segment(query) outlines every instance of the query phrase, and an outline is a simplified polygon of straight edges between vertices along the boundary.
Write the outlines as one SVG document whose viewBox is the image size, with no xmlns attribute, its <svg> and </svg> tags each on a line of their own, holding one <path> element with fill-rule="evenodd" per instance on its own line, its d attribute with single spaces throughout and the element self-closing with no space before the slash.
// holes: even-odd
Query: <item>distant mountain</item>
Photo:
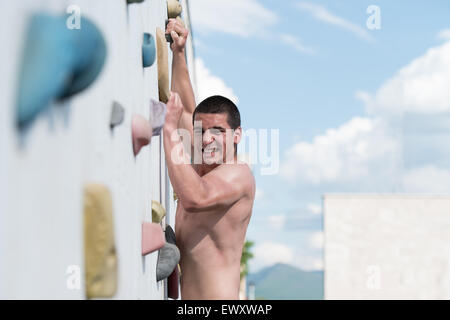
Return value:
<svg viewBox="0 0 450 320">
<path fill-rule="evenodd" d="M 281 299 L 304 300 L 318 300 L 323 299 L 323 272 L 321 271 L 308 272 L 289 265 L 279 263 L 263 269 L 256 273 L 247 275 L 247 284 L 253 282 L 255 285 L 255 293 L 256 299 L 265 299 L 274 300 Z"/>
</svg>

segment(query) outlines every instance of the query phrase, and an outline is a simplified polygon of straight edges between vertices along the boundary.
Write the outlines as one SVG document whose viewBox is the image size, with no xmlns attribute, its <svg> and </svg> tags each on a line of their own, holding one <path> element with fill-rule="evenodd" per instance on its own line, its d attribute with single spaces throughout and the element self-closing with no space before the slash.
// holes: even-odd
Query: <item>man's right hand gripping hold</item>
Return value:
<svg viewBox="0 0 450 320">
<path fill-rule="evenodd" d="M 251 215 L 255 192 L 255 181 L 248 165 L 237 162 L 236 147 L 241 138 L 240 115 L 234 103 L 222 96 L 214 96 L 205 100 L 195 108 L 195 101 L 185 58 L 185 45 L 188 32 L 176 19 L 170 19 L 166 32 L 171 34 L 173 41 L 171 48 L 173 52 L 172 73 L 172 93 L 167 105 L 166 121 L 164 127 L 164 146 L 168 171 L 174 190 L 179 198 L 175 222 L 176 239 L 181 255 L 180 263 L 182 275 L 181 282 L 181 299 L 238 299 L 240 282 L 240 261 L 247 228 Z M 202 159 L 201 163 L 191 164 L 190 157 L 193 147 L 184 154 L 185 161 L 180 164 L 179 159 L 173 159 L 181 142 L 177 129 L 185 129 L 190 133 L 193 141 L 193 122 L 194 118 L 196 123 L 195 131 L 201 136 L 200 151 Z"/>
</svg>

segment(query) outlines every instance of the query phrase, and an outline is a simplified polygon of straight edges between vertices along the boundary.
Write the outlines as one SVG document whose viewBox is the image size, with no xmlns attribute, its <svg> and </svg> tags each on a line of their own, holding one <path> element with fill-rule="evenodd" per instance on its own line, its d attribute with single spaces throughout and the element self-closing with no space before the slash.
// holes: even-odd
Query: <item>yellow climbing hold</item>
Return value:
<svg viewBox="0 0 450 320">
<path fill-rule="evenodd" d="M 175 0 L 167 0 L 167 4 L 168 18 L 174 18 L 178 17 L 181 13 L 182 11 L 182 7 L 179 1 Z"/>
<path fill-rule="evenodd" d="M 117 287 L 117 259 L 114 238 L 112 200 L 108 189 L 100 184 L 92 183 L 85 186 L 84 193 L 84 241 L 85 263 L 85 276 L 86 298 L 105 297 L 111 297 L 116 293 Z"/>
<path fill-rule="evenodd" d="M 168 59 L 168 51 L 167 44 L 164 31 L 160 28 L 156 28 L 156 35 L 157 55 L 158 77 L 158 81 L 159 101 L 166 103 L 168 102 L 170 94 L 169 87 L 169 82 Z"/>
<path fill-rule="evenodd" d="M 163 206 L 158 202 L 154 200 L 152 200 L 152 222 L 155 223 L 160 223 L 166 214 L 166 212 Z"/>
</svg>

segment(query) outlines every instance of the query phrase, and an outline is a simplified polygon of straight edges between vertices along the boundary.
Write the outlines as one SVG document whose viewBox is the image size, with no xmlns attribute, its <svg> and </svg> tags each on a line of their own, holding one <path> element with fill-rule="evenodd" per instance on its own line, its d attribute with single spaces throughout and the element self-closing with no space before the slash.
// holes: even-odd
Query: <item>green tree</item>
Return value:
<svg viewBox="0 0 450 320">
<path fill-rule="evenodd" d="M 252 252 L 250 250 L 254 243 L 253 241 L 248 241 L 247 239 L 244 244 L 241 259 L 241 270 L 240 277 L 241 279 L 247 275 L 248 273 L 249 268 L 248 267 L 248 262 L 253 256 Z"/>
</svg>

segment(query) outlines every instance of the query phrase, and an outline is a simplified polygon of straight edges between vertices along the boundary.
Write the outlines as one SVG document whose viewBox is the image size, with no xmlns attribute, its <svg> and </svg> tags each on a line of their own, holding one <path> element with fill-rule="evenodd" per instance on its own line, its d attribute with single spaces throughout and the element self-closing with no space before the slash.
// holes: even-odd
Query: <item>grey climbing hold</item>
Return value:
<svg viewBox="0 0 450 320">
<path fill-rule="evenodd" d="M 156 276 L 158 282 L 169 277 L 170 275 L 177 266 L 180 259 L 180 253 L 178 248 L 173 244 L 165 242 L 167 243 L 159 250 L 159 254 L 156 269 Z"/>
<path fill-rule="evenodd" d="M 176 238 L 175 233 L 171 226 L 167 224 L 165 232 L 165 236 L 166 242 L 172 244 L 176 245 Z"/>
<path fill-rule="evenodd" d="M 166 105 L 162 102 L 151 99 L 150 102 L 150 119 L 151 125 L 153 129 L 152 136 L 156 136 L 160 135 L 161 130 L 164 125 L 165 121 L 166 111 Z"/>
<path fill-rule="evenodd" d="M 119 125 L 123 122 L 124 118 L 124 108 L 118 102 L 114 101 L 112 106 L 111 110 L 110 127 L 113 128 L 118 125 Z"/>
</svg>

